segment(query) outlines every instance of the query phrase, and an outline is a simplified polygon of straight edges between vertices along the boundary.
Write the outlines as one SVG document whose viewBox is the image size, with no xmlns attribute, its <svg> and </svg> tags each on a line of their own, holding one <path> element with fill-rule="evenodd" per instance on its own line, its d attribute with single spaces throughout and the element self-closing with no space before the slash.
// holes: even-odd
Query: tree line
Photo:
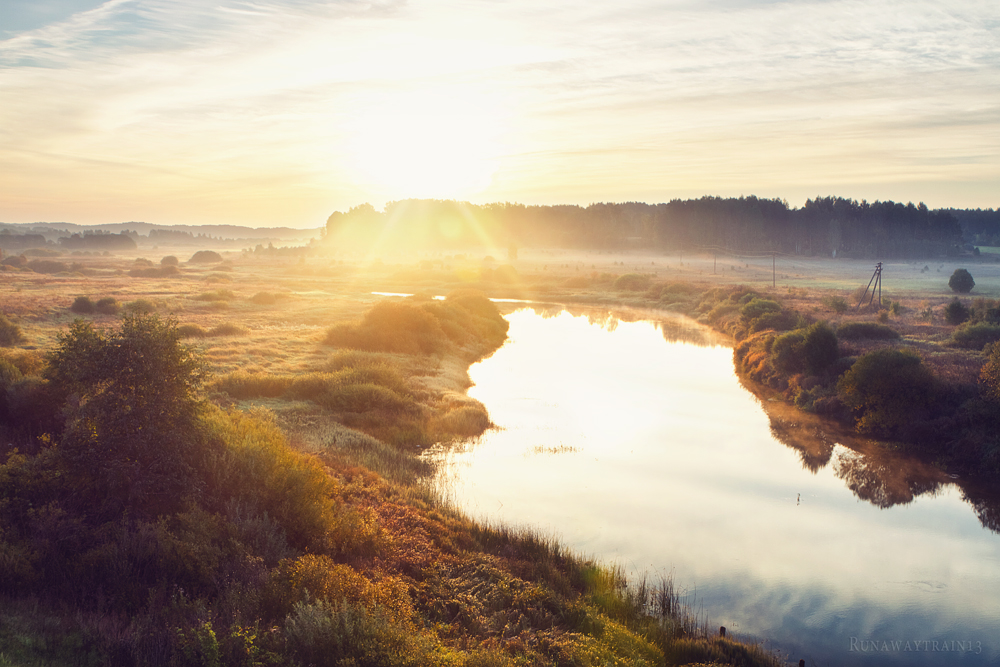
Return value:
<svg viewBox="0 0 1000 667">
<path fill-rule="evenodd" d="M 754 197 L 726 198 L 706 197 L 655 204 L 637 202 L 539 206 L 510 203 L 474 204 L 460 201 L 410 199 L 388 203 L 382 212 L 367 204 L 334 213 L 327 219 L 325 241 L 335 247 L 444 248 L 483 244 L 611 250 L 634 248 L 667 251 L 715 249 L 735 253 L 778 253 L 817 256 L 873 258 L 956 255 L 969 235 L 963 227 L 962 220 L 979 221 L 970 211 L 929 209 L 926 205 L 888 201 L 867 202 L 837 197 L 809 199 L 802 208 L 791 207 L 786 200 Z M 1000 235 L 1000 215 L 989 211 L 996 221 L 988 230 Z"/>
</svg>

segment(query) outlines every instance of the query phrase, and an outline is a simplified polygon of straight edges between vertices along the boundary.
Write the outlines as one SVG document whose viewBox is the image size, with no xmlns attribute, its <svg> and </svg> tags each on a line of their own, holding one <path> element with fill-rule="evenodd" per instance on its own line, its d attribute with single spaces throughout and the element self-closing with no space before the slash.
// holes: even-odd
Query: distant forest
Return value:
<svg viewBox="0 0 1000 667">
<path fill-rule="evenodd" d="M 325 241 L 332 246 L 350 248 L 454 248 L 481 244 L 507 246 L 555 247 L 608 250 L 639 249 L 674 251 L 718 250 L 740 254 L 773 253 L 862 258 L 931 257 L 973 252 L 973 245 L 1000 245 L 1000 210 L 929 209 L 922 203 L 869 202 L 833 197 L 811 199 L 801 208 L 791 208 L 785 200 L 750 197 L 733 198 L 708 197 L 657 204 L 638 203 L 599 203 L 584 207 L 572 205 L 538 206 L 504 203 L 480 205 L 455 201 L 412 199 L 389 203 L 381 213 L 367 203 L 344 212 L 334 212 L 327 221 Z"/>
</svg>

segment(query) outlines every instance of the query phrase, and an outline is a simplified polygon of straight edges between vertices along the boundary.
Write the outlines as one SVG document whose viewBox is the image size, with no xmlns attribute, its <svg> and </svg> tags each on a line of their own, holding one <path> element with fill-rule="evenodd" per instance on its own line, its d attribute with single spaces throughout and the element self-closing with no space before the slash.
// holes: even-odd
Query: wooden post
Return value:
<svg viewBox="0 0 1000 667">
<path fill-rule="evenodd" d="M 773 252 L 772 257 L 772 288 L 776 288 L 775 267 L 775 255 Z"/>
</svg>

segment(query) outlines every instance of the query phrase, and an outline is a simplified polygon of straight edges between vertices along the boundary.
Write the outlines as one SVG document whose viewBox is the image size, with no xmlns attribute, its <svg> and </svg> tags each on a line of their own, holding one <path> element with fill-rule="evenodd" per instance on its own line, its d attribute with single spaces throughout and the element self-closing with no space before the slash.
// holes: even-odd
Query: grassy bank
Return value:
<svg viewBox="0 0 1000 667">
<path fill-rule="evenodd" d="M 627 583 L 620 571 L 583 559 L 530 532 L 477 524 L 446 506 L 421 481 L 428 465 L 415 455 L 428 443 L 479 433 L 490 424 L 484 408 L 465 396 L 468 364 L 502 345 L 507 325 L 488 299 L 461 290 L 440 301 L 419 297 L 354 311 L 310 333 L 310 342 L 290 351 L 269 340 L 266 328 L 193 339 L 173 320 L 134 311 L 121 321 L 103 312 L 51 333 L 51 345 L 5 350 L 1 367 L 5 460 L 0 473 L 0 664 L 79 665 L 432 665 L 779 664 L 767 652 L 710 633 L 681 607 L 670 581 Z M 182 302 L 185 324 L 211 330 L 218 311 L 232 319 L 235 307 L 283 309 L 282 300 L 244 306 L 235 295 L 214 290 L 208 299 L 196 286 Z M 28 340 L 39 340 L 38 330 L 24 326 Z"/>
<path fill-rule="evenodd" d="M 990 333 L 998 326 L 990 320 L 994 302 L 981 299 L 969 309 L 967 322 L 926 327 L 926 331 L 907 321 L 902 306 L 858 313 L 848 311 L 836 297 L 825 296 L 824 311 L 795 309 L 776 296 L 763 294 L 743 286 L 708 290 L 692 312 L 700 320 L 732 336 L 736 341 L 734 357 L 738 372 L 746 379 L 775 390 L 796 407 L 847 423 L 859 433 L 881 439 L 885 445 L 916 455 L 961 476 L 995 479 L 1000 472 L 1000 442 L 996 435 L 1000 420 L 1000 396 L 995 389 L 1000 352 L 992 343 Z M 930 311 L 921 317 L 927 321 L 935 316 Z M 947 318 L 947 306 L 941 310 L 942 319 Z"/>
</svg>

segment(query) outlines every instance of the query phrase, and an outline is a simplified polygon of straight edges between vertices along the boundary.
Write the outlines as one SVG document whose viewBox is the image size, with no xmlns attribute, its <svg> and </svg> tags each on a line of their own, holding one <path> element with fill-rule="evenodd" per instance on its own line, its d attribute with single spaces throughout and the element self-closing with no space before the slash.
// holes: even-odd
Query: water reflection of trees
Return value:
<svg viewBox="0 0 1000 667">
<path fill-rule="evenodd" d="M 881 508 L 887 508 L 912 502 L 917 496 L 937 494 L 949 484 L 955 484 L 961 488 L 964 500 L 970 504 L 981 524 L 989 530 L 1000 533 L 1000 496 L 992 489 L 981 489 L 958 480 L 953 480 L 940 470 L 913 458 L 884 449 L 882 445 L 854 437 L 837 425 L 801 412 L 783 402 L 763 400 L 762 404 L 769 417 L 771 432 L 775 439 L 798 452 L 804 468 L 815 473 L 829 464 L 835 476 L 843 481 L 856 497 Z"/>
<path fill-rule="evenodd" d="M 925 494 L 933 495 L 941 489 L 943 481 L 916 475 L 900 474 L 899 467 L 893 464 L 898 462 L 865 455 L 846 448 L 839 448 L 833 464 L 834 475 L 842 479 L 856 496 L 881 508 L 910 503 L 917 496 Z"/>
<path fill-rule="evenodd" d="M 688 343 L 704 347 L 722 344 L 723 337 L 707 327 L 687 317 L 668 313 L 652 313 L 648 310 L 623 308 L 609 309 L 591 306 L 579 306 L 537 303 L 525 306 L 544 319 L 554 318 L 565 312 L 574 317 L 585 317 L 590 325 L 597 326 L 608 332 L 614 332 L 621 322 L 655 322 L 667 343 Z"/>
</svg>

